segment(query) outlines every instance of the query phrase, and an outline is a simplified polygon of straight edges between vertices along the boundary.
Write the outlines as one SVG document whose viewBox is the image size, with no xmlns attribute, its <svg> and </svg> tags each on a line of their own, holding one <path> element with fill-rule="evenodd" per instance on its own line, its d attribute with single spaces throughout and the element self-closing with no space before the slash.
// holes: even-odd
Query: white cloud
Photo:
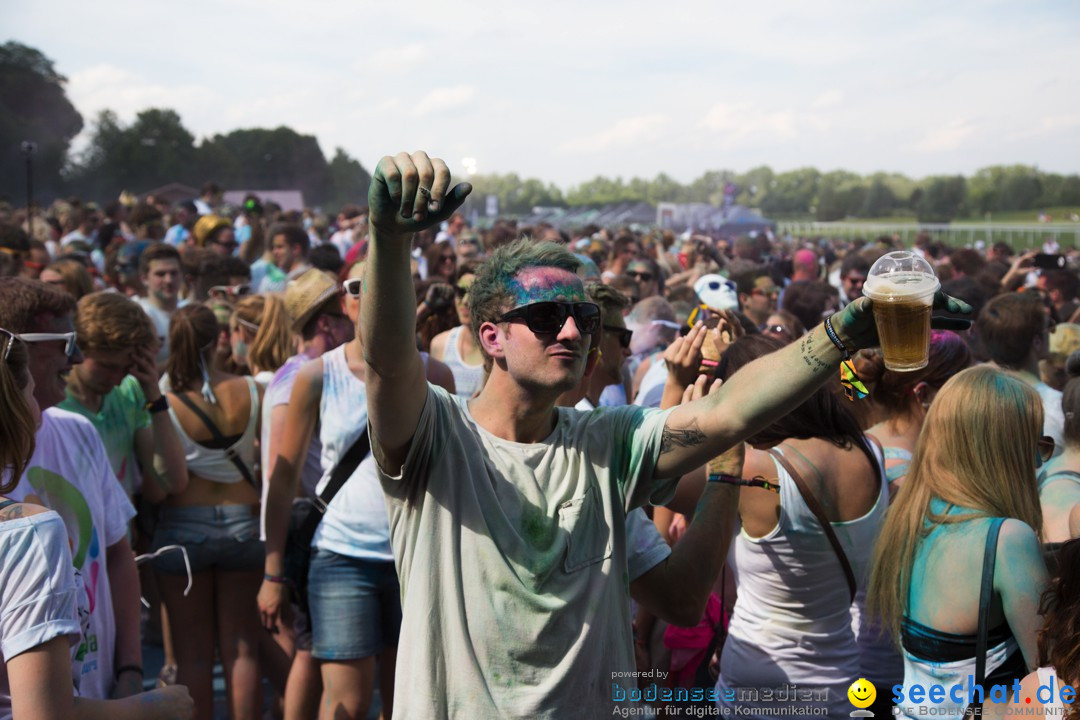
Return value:
<svg viewBox="0 0 1080 720">
<path fill-rule="evenodd" d="M 934 128 L 928 132 L 917 142 L 912 146 L 915 151 L 925 153 L 935 153 L 955 150 L 961 147 L 976 132 L 976 127 L 970 122 L 966 120 L 955 120 L 942 126 Z"/>
<path fill-rule="evenodd" d="M 621 119 L 611 127 L 593 134 L 576 138 L 561 144 L 560 149 L 566 152 L 601 152 L 626 147 L 657 138 L 669 120 L 664 114 L 649 114 Z"/>
<path fill-rule="evenodd" d="M 356 64 L 357 69 L 364 72 L 370 72 L 406 74 L 410 71 L 427 63 L 430 57 L 430 52 L 427 46 L 421 43 L 413 43 L 400 47 L 391 47 L 380 50 Z"/>
<path fill-rule="evenodd" d="M 67 88 L 71 101 L 85 114 L 95 114 L 99 110 L 108 108 L 116 112 L 123 121 L 130 122 L 139 111 L 153 107 L 180 109 L 185 106 L 196 104 L 210 106 L 220 99 L 217 93 L 208 86 L 192 83 L 181 83 L 175 84 L 151 81 L 135 72 L 107 64 L 98 64 L 72 73 Z"/>
<path fill-rule="evenodd" d="M 417 117 L 421 117 L 448 111 L 464 106 L 471 101 L 476 94 L 475 87 L 467 85 L 437 88 L 428 92 L 414 107 L 413 114 Z"/>
<path fill-rule="evenodd" d="M 704 130 L 722 147 L 733 147 L 750 142 L 789 140 L 798 136 L 796 116 L 789 110 L 766 110 L 758 107 L 751 103 L 717 103 L 712 106 L 698 123 L 698 128 Z"/>
<path fill-rule="evenodd" d="M 833 89 L 819 95 L 811 102 L 810 107 L 816 109 L 825 109 L 834 108 L 841 105 L 845 98 L 845 93 L 841 90 Z"/>
</svg>

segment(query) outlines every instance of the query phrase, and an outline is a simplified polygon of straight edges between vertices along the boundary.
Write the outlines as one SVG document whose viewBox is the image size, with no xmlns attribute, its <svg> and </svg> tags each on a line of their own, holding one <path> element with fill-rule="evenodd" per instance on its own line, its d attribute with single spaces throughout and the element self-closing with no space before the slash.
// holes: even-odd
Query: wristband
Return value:
<svg viewBox="0 0 1080 720">
<path fill-rule="evenodd" d="M 264 573 L 264 580 L 269 582 L 281 584 L 285 584 L 287 582 L 287 578 L 285 576 L 273 575 L 268 573 Z"/>
<path fill-rule="evenodd" d="M 738 477 L 721 473 L 710 473 L 707 477 L 708 483 L 719 483 L 730 484 L 749 487 L 759 487 L 769 491 L 779 493 L 779 485 L 766 479 L 761 476 L 756 476 L 750 479 L 745 479 Z"/>
<path fill-rule="evenodd" d="M 824 322 L 826 333 L 829 338 L 841 353 L 844 360 L 849 359 L 852 355 L 840 339 L 833 326 L 831 321 L 831 317 L 827 317 Z"/>
<path fill-rule="evenodd" d="M 121 675 L 126 672 L 134 672 L 139 673 L 140 677 L 144 676 L 144 671 L 142 667 L 137 665 L 129 664 L 127 665 L 123 665 L 117 668 L 115 672 L 115 679 L 118 681 Z"/>
<path fill-rule="evenodd" d="M 160 395 L 156 400 L 147 402 L 144 406 L 144 410 L 152 414 L 159 413 L 168 410 L 169 407 L 167 399 L 164 395 Z"/>
</svg>

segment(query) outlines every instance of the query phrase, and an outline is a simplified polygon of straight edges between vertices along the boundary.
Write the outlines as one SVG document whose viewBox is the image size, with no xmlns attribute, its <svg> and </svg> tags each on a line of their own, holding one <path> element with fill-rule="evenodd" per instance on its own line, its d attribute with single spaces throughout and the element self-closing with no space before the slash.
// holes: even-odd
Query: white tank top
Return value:
<svg viewBox="0 0 1080 720">
<path fill-rule="evenodd" d="M 377 477 L 374 459 L 370 452 L 331 501 L 312 541 L 313 546 L 347 556 L 377 561 L 393 562 L 390 546 L 388 518 L 382 489 Z M 345 353 L 346 345 L 323 354 L 323 387 L 321 396 L 319 437 L 322 444 L 321 462 L 323 473 L 316 492 L 322 492 L 338 462 L 349 450 L 367 424 L 366 388 L 364 383 L 355 377 L 349 369 Z"/>
<path fill-rule="evenodd" d="M 176 415 L 171 403 L 168 412 L 185 455 L 186 465 L 189 472 L 211 481 L 226 484 L 230 484 L 246 480 L 234 462 L 230 459 L 230 455 L 236 455 L 254 476 L 255 464 L 255 432 L 257 420 L 260 414 L 258 389 L 253 378 L 247 376 L 246 380 L 250 395 L 250 409 L 248 422 L 241 437 L 228 448 L 210 448 L 196 442 L 189 437 Z M 197 425 L 204 425 L 201 419 L 196 418 Z"/>
<path fill-rule="evenodd" d="M 479 388 L 482 381 L 484 372 L 483 365 L 472 365 L 466 364 L 459 351 L 459 343 L 461 334 L 465 328 L 459 325 L 451 330 L 447 338 L 443 361 L 450 369 L 455 381 L 455 394 L 462 397 L 471 398 Z"/>
<path fill-rule="evenodd" d="M 1065 717 L 1067 712 L 1064 702 L 1060 699 L 1060 692 L 1061 684 L 1055 669 L 1050 667 L 1039 667 L 1037 673 L 1040 687 L 1045 686 L 1051 688 L 1053 701 L 1052 703 L 1044 703 L 1043 706 L 1046 711 L 1048 717 Z"/>
<path fill-rule="evenodd" d="M 781 489 L 778 525 L 763 538 L 751 538 L 743 529 L 736 538 L 733 550 L 738 595 L 721 660 L 721 672 L 717 684 L 721 705 L 760 707 L 762 703 L 746 702 L 724 700 L 727 688 L 779 688 L 792 685 L 828 688 L 828 701 L 813 704 L 828 707 L 830 717 L 846 716 L 851 709 L 846 693 L 853 679 L 860 677 L 860 650 L 853 627 L 849 587 L 841 565 L 815 515 L 810 511 L 789 474 L 773 459 Z M 888 505 L 888 488 L 882 475 L 877 501 L 869 512 L 857 520 L 831 523 L 856 577 L 857 587 L 865 587 L 874 542 L 878 534 Z M 768 706 L 773 711 L 783 703 Z"/>
</svg>

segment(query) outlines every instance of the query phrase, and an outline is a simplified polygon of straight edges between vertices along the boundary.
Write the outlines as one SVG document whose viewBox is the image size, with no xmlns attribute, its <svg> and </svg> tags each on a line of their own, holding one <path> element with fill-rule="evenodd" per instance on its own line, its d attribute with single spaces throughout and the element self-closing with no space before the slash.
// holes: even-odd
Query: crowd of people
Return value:
<svg viewBox="0 0 1080 720">
<path fill-rule="evenodd" d="M 1080 256 L 1071 250 L 1062 269 L 1038 270 L 1032 252 L 948 247 L 923 234 L 910 249 L 931 262 L 940 281 L 927 367 L 910 373 L 886 368 L 863 284 L 875 259 L 902 247 L 897 238 L 728 237 L 630 228 L 519 226 L 508 219 L 473 228 L 459 210 L 469 186 L 452 187 L 445 163 L 418 152 L 380 160 L 366 206 L 346 206 L 334 217 L 281 209 L 250 195 L 239 208 L 223 207 L 220 187 L 173 206 L 150 198 L 100 207 L 72 199 L 33 215 L 0 207 L 0 684 L 0 718 L 214 718 L 213 673 L 221 664 L 230 719 L 367 718 L 377 696 L 382 718 L 604 718 L 644 697 L 651 715 L 678 717 L 689 704 L 756 717 L 776 717 L 807 703 L 846 718 L 851 682 L 862 677 L 877 686 L 874 712 L 890 716 L 894 685 L 963 685 L 942 707 L 963 715 L 970 681 L 1024 688 L 1011 702 L 1080 682 Z M 144 678 L 143 643 L 162 644 L 166 664 L 157 678 Z M 1059 693 L 1039 704 L 1046 716 L 1080 717 L 1071 697 Z M 766 703 L 741 691 L 789 686 L 815 692 Z M 839 371 L 848 358 L 868 397 L 852 400 Z M 894 711 L 916 718 L 929 702 L 907 697 Z"/>
</svg>

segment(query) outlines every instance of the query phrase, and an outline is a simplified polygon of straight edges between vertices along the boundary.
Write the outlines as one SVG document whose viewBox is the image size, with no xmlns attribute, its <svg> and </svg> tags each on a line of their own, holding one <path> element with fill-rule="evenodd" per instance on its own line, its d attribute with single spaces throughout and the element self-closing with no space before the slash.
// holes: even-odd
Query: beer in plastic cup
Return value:
<svg viewBox="0 0 1080 720">
<path fill-rule="evenodd" d="M 912 371 L 924 368 L 928 363 L 931 315 L 933 298 L 940 285 L 929 263 L 911 251 L 894 251 L 883 256 L 871 267 L 862 292 L 873 301 L 874 315 L 886 368 L 895 371 Z"/>
</svg>

